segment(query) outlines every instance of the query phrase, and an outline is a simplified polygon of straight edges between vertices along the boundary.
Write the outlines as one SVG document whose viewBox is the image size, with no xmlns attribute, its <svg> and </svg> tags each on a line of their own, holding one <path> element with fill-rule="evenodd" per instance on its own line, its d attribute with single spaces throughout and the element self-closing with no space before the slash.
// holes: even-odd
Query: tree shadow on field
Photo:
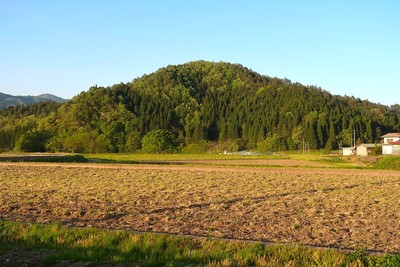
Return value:
<svg viewBox="0 0 400 267">
<path fill-rule="evenodd" d="M 88 158 L 88 162 L 91 163 L 115 164 L 139 165 L 185 165 L 190 164 L 182 161 L 178 161 L 170 160 L 172 161 L 158 160 L 127 160 L 121 159 L 117 160 L 105 158 Z"/>
</svg>

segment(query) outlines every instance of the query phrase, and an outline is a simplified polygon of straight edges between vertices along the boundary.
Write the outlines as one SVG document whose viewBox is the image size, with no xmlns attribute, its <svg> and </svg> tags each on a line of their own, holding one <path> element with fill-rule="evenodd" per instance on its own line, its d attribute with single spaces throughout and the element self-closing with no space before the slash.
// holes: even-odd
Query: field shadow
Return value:
<svg viewBox="0 0 400 267">
<path fill-rule="evenodd" d="M 0 162 L 40 162 L 61 163 L 87 163 L 88 159 L 81 155 L 63 155 L 58 154 L 50 155 L 46 153 L 47 154 L 26 155 L 4 156 L 0 156 Z"/>
<path fill-rule="evenodd" d="M 147 160 L 117 160 L 101 158 L 88 158 L 88 162 L 91 163 L 95 163 L 114 164 L 128 164 L 137 165 L 141 164 L 150 165 L 183 165 L 190 164 L 185 162 L 179 161 L 167 161 Z"/>
</svg>

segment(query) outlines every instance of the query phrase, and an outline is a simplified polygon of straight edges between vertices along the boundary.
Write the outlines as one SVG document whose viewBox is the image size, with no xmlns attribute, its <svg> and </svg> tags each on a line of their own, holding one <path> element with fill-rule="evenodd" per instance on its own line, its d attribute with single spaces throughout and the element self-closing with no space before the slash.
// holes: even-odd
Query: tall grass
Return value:
<svg viewBox="0 0 400 267">
<path fill-rule="evenodd" d="M 373 167 L 376 169 L 387 169 L 396 170 L 400 170 L 400 157 L 398 156 L 387 156 L 380 158 L 375 164 Z"/>
<path fill-rule="evenodd" d="M 312 249 L 299 246 L 266 246 L 260 243 L 251 243 L 204 239 L 155 234 L 140 234 L 123 231 L 114 231 L 89 228 L 66 228 L 57 223 L 49 225 L 30 224 L 8 221 L 0 221 L 0 254 L 7 254 L 11 249 L 13 253 L 20 250 L 48 250 L 40 260 L 40 265 L 53 265 L 62 261 L 83 262 L 92 263 L 97 265 L 106 264 L 116 265 L 163 266 L 400 266 L 400 255 L 369 256 L 361 251 L 347 254 L 333 249 Z"/>
</svg>

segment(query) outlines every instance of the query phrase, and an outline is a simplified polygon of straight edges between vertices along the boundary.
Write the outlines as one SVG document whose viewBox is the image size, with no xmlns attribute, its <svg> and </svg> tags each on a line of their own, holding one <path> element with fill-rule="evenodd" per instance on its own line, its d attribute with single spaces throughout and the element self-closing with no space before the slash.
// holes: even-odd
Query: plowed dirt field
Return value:
<svg viewBox="0 0 400 267">
<path fill-rule="evenodd" d="M 322 168 L 307 166 L 301 168 L 289 167 L 267 167 L 255 168 L 249 167 L 194 165 L 148 165 L 79 164 L 23 163 L 0 163 L 0 219 L 9 219 L 33 222 L 47 222 L 58 221 L 69 226 L 79 226 L 175 233 L 281 242 L 295 242 L 301 244 L 347 248 L 360 248 L 396 252 L 400 251 L 400 173 L 395 171 L 357 170 Z"/>
</svg>

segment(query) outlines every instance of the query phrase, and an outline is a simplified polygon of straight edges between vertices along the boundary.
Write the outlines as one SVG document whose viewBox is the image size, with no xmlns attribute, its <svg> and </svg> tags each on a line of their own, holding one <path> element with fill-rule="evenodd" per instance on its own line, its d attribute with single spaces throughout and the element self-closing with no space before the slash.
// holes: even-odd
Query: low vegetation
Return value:
<svg viewBox="0 0 400 267">
<path fill-rule="evenodd" d="M 260 243 L 250 243 L 246 242 L 217 240 L 205 238 L 196 238 L 156 234 L 141 234 L 125 231 L 114 231 L 91 228 L 66 228 L 56 223 L 47 225 L 31 224 L 25 224 L 8 221 L 0 221 L 0 263 L 7 265 L 48 265 L 54 266 L 63 264 L 72 265 L 76 263 L 88 265 L 108 265 L 171 266 L 400 266 L 400 255 L 390 255 L 372 256 L 359 251 L 347 253 L 332 249 L 313 249 L 293 245 L 289 246 L 278 245 L 274 246 L 267 246 Z M 21 252 L 16 256 L 15 251 Z"/>
<path fill-rule="evenodd" d="M 383 170 L 385 169 L 400 170 L 400 157 L 398 156 L 386 156 L 388 157 L 383 157 L 381 158 L 375 163 L 374 168 Z"/>
</svg>

